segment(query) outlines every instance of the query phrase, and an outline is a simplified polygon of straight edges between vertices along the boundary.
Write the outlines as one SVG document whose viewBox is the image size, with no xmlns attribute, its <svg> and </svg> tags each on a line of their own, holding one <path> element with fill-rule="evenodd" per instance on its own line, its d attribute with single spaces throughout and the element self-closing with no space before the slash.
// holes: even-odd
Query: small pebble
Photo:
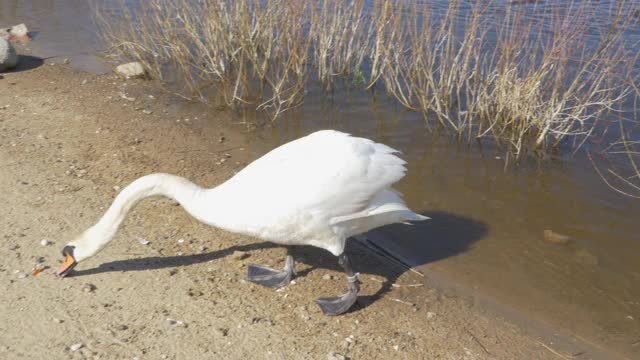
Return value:
<svg viewBox="0 0 640 360">
<path fill-rule="evenodd" d="M 149 115 L 152 114 L 152 111 L 148 110 L 144 109 L 146 110 L 142 110 L 142 113 Z"/>
<path fill-rule="evenodd" d="M 41 240 L 40 244 L 43 246 L 48 246 L 50 244 L 49 240 L 45 239 Z"/>
<path fill-rule="evenodd" d="M 143 238 L 138 238 L 138 242 L 142 245 L 148 245 L 150 242 L 147 240 Z"/>
<path fill-rule="evenodd" d="M 179 327 L 187 327 L 187 325 L 184 321 L 175 319 L 167 318 L 167 322 L 172 326 Z"/>
<path fill-rule="evenodd" d="M 333 278 L 333 276 L 329 274 L 324 274 L 326 275 L 323 275 L 322 279 L 325 280 L 332 280 Z"/>
<path fill-rule="evenodd" d="M 184 243 L 185 240 L 181 238 L 182 239 L 177 240 L 179 241 L 177 242 L 181 244 Z"/>
<path fill-rule="evenodd" d="M 431 312 L 427 312 L 427 319 L 431 319 L 435 317 L 436 315 L 435 313 Z"/>
<path fill-rule="evenodd" d="M 53 320 L 54 322 L 59 324 L 64 322 L 64 320 L 56 318 L 53 318 Z"/>
<path fill-rule="evenodd" d="M 327 357 L 327 360 L 348 360 L 349 358 L 339 353 L 334 352 L 330 352 Z"/>
<path fill-rule="evenodd" d="M 83 291 L 88 293 L 93 291 L 96 290 L 96 286 L 92 284 L 88 283 L 87 283 L 83 285 Z"/>
<path fill-rule="evenodd" d="M 113 190 L 115 191 L 119 191 L 121 189 L 120 186 L 116 185 L 114 187 L 113 185 Z"/>
<path fill-rule="evenodd" d="M 23 279 L 27 277 L 27 274 L 21 272 L 17 274 L 17 278 L 19 279 Z"/>
<path fill-rule="evenodd" d="M 84 346 L 82 343 L 76 343 L 78 344 L 74 344 L 69 347 L 70 350 L 75 352 L 76 351 L 80 349 Z"/>
<path fill-rule="evenodd" d="M 231 256 L 231 259 L 236 260 L 242 260 L 247 258 L 251 255 L 246 252 L 237 250 L 233 252 Z"/>
</svg>

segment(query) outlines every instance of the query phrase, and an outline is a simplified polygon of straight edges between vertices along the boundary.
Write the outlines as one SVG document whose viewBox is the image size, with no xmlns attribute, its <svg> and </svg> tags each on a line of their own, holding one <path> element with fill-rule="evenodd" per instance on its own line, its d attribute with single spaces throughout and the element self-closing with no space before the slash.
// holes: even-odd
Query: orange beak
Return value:
<svg viewBox="0 0 640 360">
<path fill-rule="evenodd" d="M 57 275 L 63 277 L 69 274 L 70 271 L 75 267 L 77 263 L 72 255 L 68 253 L 66 253 L 63 262 L 61 266 L 57 272 Z"/>
</svg>

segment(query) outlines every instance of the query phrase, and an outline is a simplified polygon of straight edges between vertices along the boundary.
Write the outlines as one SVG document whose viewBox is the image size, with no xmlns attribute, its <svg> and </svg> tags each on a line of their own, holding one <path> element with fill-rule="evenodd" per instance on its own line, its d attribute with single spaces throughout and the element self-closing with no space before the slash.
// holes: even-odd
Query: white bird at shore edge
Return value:
<svg viewBox="0 0 640 360">
<path fill-rule="evenodd" d="M 63 248 L 64 261 L 57 274 L 66 276 L 76 264 L 96 254 L 112 239 L 126 215 L 138 201 L 149 196 L 162 195 L 176 200 L 190 214 L 203 223 L 229 231 L 244 234 L 282 245 L 309 245 L 325 249 L 337 257 L 347 276 L 348 293 L 334 298 L 323 298 L 316 300 L 326 315 L 336 315 L 344 313 L 355 303 L 359 289 L 358 276 L 352 270 L 344 250 L 346 239 L 387 224 L 429 219 L 409 210 L 399 193 L 390 187 L 405 175 L 405 162 L 395 155 L 398 151 L 369 139 L 353 137 L 348 134 L 332 130 L 322 130 L 282 145 L 256 160 L 221 185 L 210 189 L 203 188 L 186 179 L 173 175 L 157 173 L 141 177 L 123 189 L 100 220 Z M 284 270 L 277 270 L 255 265 L 248 266 L 249 280 L 270 287 L 280 287 L 288 283 L 295 274 L 292 255 L 287 255 Z"/>
</svg>

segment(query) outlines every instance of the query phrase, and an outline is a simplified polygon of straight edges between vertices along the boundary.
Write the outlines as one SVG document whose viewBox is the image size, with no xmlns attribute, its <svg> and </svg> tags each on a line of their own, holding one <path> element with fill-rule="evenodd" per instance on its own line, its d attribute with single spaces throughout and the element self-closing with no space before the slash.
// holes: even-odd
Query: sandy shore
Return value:
<svg viewBox="0 0 640 360">
<path fill-rule="evenodd" d="M 77 267 L 73 276 L 63 279 L 54 276 L 63 244 L 98 220 L 119 189 L 139 176 L 154 172 L 168 172 L 187 177 L 206 187 L 223 182 L 250 161 L 249 140 L 229 125 L 228 114 L 175 108 L 144 81 L 124 81 L 112 75 L 95 75 L 73 71 L 64 65 L 37 64 L 0 78 L 0 190 L 3 195 L 0 229 L 0 357 L 4 359 L 294 359 L 325 359 L 333 352 L 355 359 L 561 359 L 516 325 L 477 309 L 466 299 L 426 287 L 393 287 L 423 282 L 419 276 L 398 267 L 352 241 L 348 248 L 363 282 L 360 303 L 352 312 L 340 317 L 324 317 L 313 299 L 342 293 L 345 284 L 334 257 L 323 251 L 302 247 L 293 249 L 299 274 L 294 283 L 281 290 L 266 289 L 245 281 L 247 263 L 280 267 L 286 250 L 282 248 L 208 227 L 191 218 L 179 207 L 163 199 L 147 199 L 132 212 L 114 240 L 103 252 Z M 36 263 L 46 269 L 35 277 L 31 272 Z M 146 238 L 150 243 L 143 246 L 137 239 Z"/>
</svg>

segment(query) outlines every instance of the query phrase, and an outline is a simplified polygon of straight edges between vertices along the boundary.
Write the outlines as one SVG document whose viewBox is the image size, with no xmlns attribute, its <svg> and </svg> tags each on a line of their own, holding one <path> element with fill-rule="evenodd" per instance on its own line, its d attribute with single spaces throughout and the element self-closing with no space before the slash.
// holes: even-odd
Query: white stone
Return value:
<svg viewBox="0 0 640 360">
<path fill-rule="evenodd" d="M 12 45 L 6 38 L 0 37 L 0 72 L 2 72 L 15 67 L 18 62 L 18 57 L 14 47 Z"/>
<path fill-rule="evenodd" d="M 12 26 L 9 30 L 10 34 L 14 37 L 24 37 L 28 36 L 28 30 L 27 26 L 23 23 L 18 25 Z"/>
<path fill-rule="evenodd" d="M 117 74 L 118 74 L 126 78 L 140 78 L 145 77 L 146 73 L 144 66 L 139 62 L 132 62 L 117 66 L 115 70 Z"/>
</svg>

